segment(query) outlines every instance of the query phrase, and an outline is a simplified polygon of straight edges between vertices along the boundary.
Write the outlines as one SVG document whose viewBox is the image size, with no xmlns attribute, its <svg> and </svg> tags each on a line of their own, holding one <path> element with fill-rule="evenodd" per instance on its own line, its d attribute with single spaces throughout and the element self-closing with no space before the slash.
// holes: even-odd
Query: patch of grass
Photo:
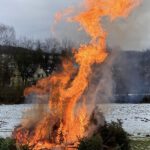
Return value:
<svg viewBox="0 0 150 150">
<path fill-rule="evenodd" d="M 122 127 L 122 123 L 119 119 L 118 122 L 116 122 L 106 123 L 105 126 L 104 126 L 99 129 L 99 133 L 100 133 L 103 140 L 103 144 L 109 147 L 114 149 L 115 150 L 130 150 L 130 141 L 128 135 Z"/>
<path fill-rule="evenodd" d="M 131 145 L 130 143 L 131 147 L 131 150 L 150 150 L 150 138 L 145 138 L 139 139 L 140 138 L 136 139 L 131 139 Z"/>
<path fill-rule="evenodd" d="M 15 141 L 9 138 L 3 139 L 4 138 L 0 138 L 0 150 L 18 150 L 16 148 Z"/>
<path fill-rule="evenodd" d="M 16 141 L 10 138 L 5 138 L 7 139 L 1 138 L 0 139 L 0 150 L 29 150 L 27 146 L 26 145 L 24 146 L 18 146 L 16 143 Z"/>
<path fill-rule="evenodd" d="M 80 146 L 79 144 L 78 150 L 102 150 L 103 149 L 102 146 L 103 146 L 102 143 L 102 138 L 98 135 L 96 135 L 90 138 L 83 138 L 80 142 Z"/>
<path fill-rule="evenodd" d="M 99 127 L 91 137 L 81 139 L 78 148 L 78 150 L 131 150 L 130 144 L 130 140 L 127 133 L 126 133 L 122 127 L 122 123 L 118 120 L 118 122 L 114 122 L 108 123 L 106 122 L 104 126 L 99 126 Z M 95 120 L 94 123 L 96 123 Z"/>
</svg>

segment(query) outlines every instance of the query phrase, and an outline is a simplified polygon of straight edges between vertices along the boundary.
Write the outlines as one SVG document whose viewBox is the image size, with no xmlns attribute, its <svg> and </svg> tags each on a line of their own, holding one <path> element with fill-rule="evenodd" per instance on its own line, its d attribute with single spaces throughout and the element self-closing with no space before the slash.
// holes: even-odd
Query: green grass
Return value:
<svg viewBox="0 0 150 150">
<path fill-rule="evenodd" d="M 150 138 L 136 138 L 138 139 L 135 138 L 131 140 L 131 150 L 150 150 Z"/>
<path fill-rule="evenodd" d="M 21 145 L 16 144 L 16 141 L 10 138 L 5 138 L 7 139 L 1 138 L 0 139 L 0 150 L 29 150 L 28 146 L 26 145 L 23 146 Z"/>
</svg>

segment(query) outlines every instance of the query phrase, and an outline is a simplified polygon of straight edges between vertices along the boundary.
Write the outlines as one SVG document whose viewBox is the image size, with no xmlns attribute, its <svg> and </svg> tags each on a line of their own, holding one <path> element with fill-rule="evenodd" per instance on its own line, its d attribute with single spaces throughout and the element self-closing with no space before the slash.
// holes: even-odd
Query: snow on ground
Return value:
<svg viewBox="0 0 150 150">
<path fill-rule="evenodd" d="M 118 119 L 122 121 L 123 123 L 123 127 L 129 134 L 134 136 L 137 137 L 142 137 L 149 136 L 150 134 L 150 104 L 112 104 L 108 105 L 104 105 L 99 107 L 105 112 L 105 117 L 107 122 L 115 121 L 115 123 Z"/>
<path fill-rule="evenodd" d="M 6 137 L 11 136 L 11 132 L 13 131 L 14 127 L 18 125 L 20 122 L 22 118 L 22 115 L 24 111 L 31 107 L 31 105 L 0 105 L 0 137 Z"/>
<path fill-rule="evenodd" d="M 117 119 L 120 119 L 123 123 L 123 128 L 130 134 L 136 137 L 143 137 L 149 135 L 150 135 L 150 104 L 104 104 L 106 105 L 101 105 L 99 106 L 102 112 L 104 112 L 104 115 L 106 119 L 106 121 L 110 122 L 113 121 L 117 121 Z M 30 106 L 32 105 L 0 105 L 0 137 L 6 137 L 11 136 L 11 132 L 13 131 L 13 128 L 19 124 L 22 118 L 22 115 L 24 111 L 32 107 Z"/>
</svg>

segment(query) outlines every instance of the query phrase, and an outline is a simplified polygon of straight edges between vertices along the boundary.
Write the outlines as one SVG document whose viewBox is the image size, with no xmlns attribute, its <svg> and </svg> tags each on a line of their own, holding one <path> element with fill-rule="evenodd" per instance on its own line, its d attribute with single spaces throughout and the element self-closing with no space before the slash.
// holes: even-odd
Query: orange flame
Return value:
<svg viewBox="0 0 150 150">
<path fill-rule="evenodd" d="M 140 4 L 140 0 L 84 0 L 83 11 L 82 11 L 70 20 L 80 23 L 80 25 L 86 32 L 91 38 L 90 44 L 85 45 L 81 45 L 78 51 L 74 55 L 75 60 L 79 67 L 77 67 L 69 60 L 64 60 L 63 65 L 63 71 L 62 71 L 42 80 L 38 81 L 37 85 L 33 87 L 26 89 L 25 92 L 26 95 L 32 92 L 40 94 L 48 93 L 49 92 L 51 96 L 49 102 L 49 106 L 50 112 L 31 129 L 34 130 L 30 133 L 29 129 L 22 132 L 23 129 L 16 129 L 15 136 L 19 142 L 20 138 L 26 138 L 21 141 L 25 144 L 25 139 L 29 140 L 30 145 L 35 145 L 33 149 L 41 149 L 43 144 L 47 148 L 53 147 L 54 145 L 62 143 L 70 143 L 78 141 L 77 137 L 81 137 L 85 136 L 85 127 L 88 123 L 89 115 L 86 107 L 86 103 L 83 97 L 83 93 L 84 93 L 88 85 L 89 81 L 89 77 L 92 71 L 91 66 L 95 63 L 101 63 L 107 58 L 108 54 L 106 50 L 106 38 L 107 34 L 104 30 L 101 22 L 103 16 L 108 16 L 111 20 L 115 20 L 119 17 L 127 17 L 130 11 L 134 8 Z M 63 14 L 59 13 L 56 16 L 56 20 L 60 20 Z M 82 104 L 77 108 L 79 100 Z M 40 142 L 43 142 L 42 146 L 40 146 Z"/>
</svg>

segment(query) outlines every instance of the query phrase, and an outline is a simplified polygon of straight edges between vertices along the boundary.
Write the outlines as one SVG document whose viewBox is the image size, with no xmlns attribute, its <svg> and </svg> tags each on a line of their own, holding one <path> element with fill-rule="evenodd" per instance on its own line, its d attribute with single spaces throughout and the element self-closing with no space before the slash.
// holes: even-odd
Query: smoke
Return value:
<svg viewBox="0 0 150 150">
<path fill-rule="evenodd" d="M 41 120 L 48 114 L 49 114 L 48 104 L 47 106 L 46 103 L 47 105 L 49 100 L 50 94 L 48 92 L 43 94 L 39 94 L 34 92 L 33 93 L 29 93 L 31 94 L 25 96 L 25 102 L 26 104 L 30 104 L 33 106 L 27 110 L 23 113 L 23 118 L 21 123 L 21 127 L 27 128 L 29 129 L 33 129 L 39 122 Z"/>
<path fill-rule="evenodd" d="M 92 112 L 89 123 L 87 131 L 87 137 L 91 137 L 100 126 L 104 126 L 105 124 L 105 119 L 102 112 L 101 111 L 97 106 Z"/>
<path fill-rule="evenodd" d="M 42 120 L 47 113 L 48 115 L 48 106 L 44 104 L 42 105 L 43 104 L 38 104 L 38 102 L 35 106 L 35 104 L 31 107 L 33 108 L 31 108 L 26 111 L 25 112 L 23 115 L 23 119 L 21 123 L 21 126 L 29 129 L 33 129 L 37 124 L 38 122 L 39 124 L 39 120 Z"/>
<path fill-rule="evenodd" d="M 110 23 L 105 17 L 105 19 L 104 23 L 106 28 L 109 33 L 107 42 L 110 47 L 118 46 L 123 50 L 143 50 L 149 48 L 150 46 L 149 42 L 150 40 L 149 31 L 150 33 L 150 1 L 148 0 L 143 0 L 141 5 L 137 9 L 132 12 L 128 18 L 124 19 L 120 19 L 115 22 Z"/>
<path fill-rule="evenodd" d="M 62 21 L 58 23 L 53 25 L 54 27 L 52 28 L 53 36 L 61 42 L 62 41 L 64 40 L 62 39 L 66 39 L 72 41 L 74 43 L 75 47 L 79 47 L 80 44 L 85 44 L 89 42 L 90 41 L 90 37 L 88 36 L 84 30 L 81 30 L 78 24 L 74 22 L 66 22 L 66 17 L 65 20 L 63 20 L 64 18 L 61 20 Z M 71 18 L 71 16 L 68 17 Z"/>
<path fill-rule="evenodd" d="M 63 71 L 52 75 L 50 78 L 46 78 L 40 81 L 37 85 L 30 88 L 24 92 L 27 94 L 36 91 L 40 94 L 44 94 L 48 92 L 52 95 L 51 96 L 49 102 L 49 113 L 47 113 L 47 109 L 43 107 L 37 107 L 38 114 L 35 108 L 28 113 L 30 114 L 34 114 L 32 120 L 28 119 L 29 124 L 24 123 L 27 128 L 27 139 L 30 138 L 31 142 L 30 143 L 35 145 L 35 143 L 38 148 L 39 141 L 48 141 L 55 144 L 69 143 L 73 143 L 77 141 L 77 137 L 83 137 L 85 132 L 85 127 L 89 122 L 89 127 L 88 134 L 93 133 L 97 127 L 104 124 L 104 118 L 97 107 L 92 110 L 93 113 L 86 112 L 89 111 L 84 103 L 87 100 L 91 99 L 90 103 L 94 108 L 99 103 L 107 103 L 112 102 L 114 87 L 113 74 L 112 67 L 117 55 L 116 51 L 111 52 L 109 58 L 107 59 L 108 54 L 105 50 L 105 34 L 102 27 L 99 23 L 99 19 L 104 15 L 110 16 L 113 20 L 119 16 L 126 16 L 132 7 L 133 8 L 137 5 L 130 6 L 130 1 L 127 1 L 124 6 L 123 3 L 125 1 L 119 1 L 116 6 L 123 6 L 120 8 L 112 7 L 112 4 L 116 5 L 115 0 L 111 3 L 103 3 L 106 5 L 98 6 L 99 10 L 94 7 L 100 3 L 91 1 L 93 5 L 83 13 L 78 14 L 73 20 L 76 21 L 84 28 L 91 37 L 91 43 L 85 46 L 81 46 L 78 51 L 75 55 L 75 59 L 79 66 L 77 70 L 74 63 L 67 60 L 63 65 Z M 77 113 L 75 111 L 77 105 L 80 99 L 82 99 L 82 104 Z M 23 133 L 23 130 L 18 130 L 19 135 Z M 89 75 L 91 75 L 91 79 L 89 83 Z M 17 135 L 16 133 L 16 138 L 17 136 L 19 141 L 21 139 Z M 93 69 L 91 73 L 91 66 L 93 66 Z M 107 6 L 106 13 L 104 10 Z M 90 123 L 89 119 L 93 119 Z M 94 23 L 91 24 L 92 20 Z M 86 97 L 84 102 L 84 97 Z M 89 85 L 89 88 L 86 87 Z"/>
<path fill-rule="evenodd" d="M 109 103 L 114 101 L 113 96 L 114 98 L 114 90 L 115 84 L 113 78 L 113 72 L 112 68 L 114 61 L 116 58 L 118 54 L 117 51 L 113 51 L 108 58 L 104 65 L 101 66 L 101 79 L 99 81 L 97 86 L 95 90 L 94 98 L 96 101 L 96 103 Z"/>
<path fill-rule="evenodd" d="M 123 19 L 119 18 L 119 19 L 110 23 L 110 20 L 107 18 L 103 18 L 103 25 L 108 32 L 108 36 L 107 43 L 111 48 L 116 47 L 120 47 L 121 50 L 144 50 L 149 48 L 150 46 L 150 42 L 149 44 L 150 38 L 150 34 L 149 36 L 150 28 L 150 1 L 148 0 L 144 0 L 141 5 L 137 8 L 130 14 L 128 18 Z M 84 31 L 80 31 L 78 30 L 79 26 L 74 23 L 70 23 L 62 22 L 56 27 L 57 33 L 57 38 L 59 38 L 64 39 L 62 38 L 70 39 L 75 43 L 79 44 L 82 43 L 86 43 L 89 41 L 89 37 L 87 35 Z"/>
<path fill-rule="evenodd" d="M 127 51 L 120 51 L 120 52 L 117 58 L 114 63 L 114 70 L 113 77 L 116 85 L 114 93 L 117 96 L 114 98 L 120 102 L 130 102 L 134 103 L 138 102 L 142 99 L 144 95 L 147 91 L 147 87 L 143 84 L 145 84 L 144 81 L 145 79 L 144 74 L 143 74 L 146 66 L 144 66 L 143 67 L 142 62 L 144 59 L 143 55 L 144 53 L 145 52 Z"/>
<path fill-rule="evenodd" d="M 149 82 L 145 79 L 145 76 L 148 76 L 148 72 L 144 72 L 147 66 L 143 66 L 142 63 L 144 61 L 144 57 L 143 56 L 145 52 L 131 51 L 123 51 L 119 49 L 121 48 L 113 48 L 115 49 L 111 50 L 107 59 L 103 64 L 94 65 L 92 71 L 88 88 L 86 92 L 85 91 L 86 98 L 90 104 L 93 103 L 95 104 L 120 102 L 121 103 L 136 103 L 140 102 L 143 98 L 145 94 L 149 92 L 149 89 L 145 83 Z"/>
<path fill-rule="evenodd" d="M 114 102 L 114 96 L 115 84 L 113 76 L 113 67 L 115 60 L 118 56 L 119 52 L 118 50 L 113 50 L 109 55 L 106 61 L 102 64 L 98 64 L 93 66 L 93 68 L 90 81 L 88 88 L 88 90 L 86 92 L 86 98 L 87 98 L 89 102 L 94 101 L 92 102 L 98 104 L 103 103 L 109 103 Z"/>
</svg>

